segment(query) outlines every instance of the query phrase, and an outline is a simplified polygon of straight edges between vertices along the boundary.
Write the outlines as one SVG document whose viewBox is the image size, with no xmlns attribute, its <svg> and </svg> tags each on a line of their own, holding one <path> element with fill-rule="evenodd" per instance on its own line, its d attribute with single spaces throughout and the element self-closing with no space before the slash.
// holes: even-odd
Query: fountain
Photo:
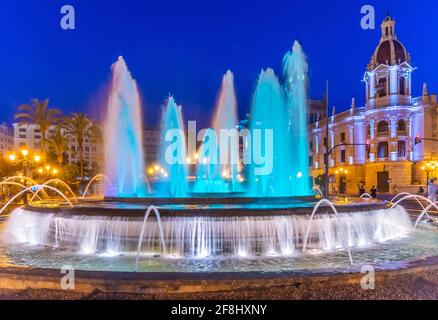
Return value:
<svg viewBox="0 0 438 320">
<path fill-rule="evenodd" d="M 258 150 L 255 154 L 259 155 L 264 154 L 269 156 L 264 159 L 271 158 L 268 166 L 256 157 L 252 158 L 247 170 L 248 182 L 248 192 L 253 196 L 292 196 L 292 175 L 290 147 L 291 142 L 288 138 L 288 124 L 283 92 L 280 84 L 272 69 L 268 69 L 260 74 L 254 95 L 250 115 L 250 131 L 252 135 L 252 141 L 260 140 L 253 144 L 253 148 L 260 148 L 264 146 L 266 150 Z"/>
<path fill-rule="evenodd" d="M 308 159 L 306 123 L 307 105 L 307 63 L 300 44 L 295 42 L 291 51 L 286 54 L 283 63 L 284 82 L 279 80 L 272 69 L 263 70 L 259 75 L 250 110 L 246 158 L 236 160 L 237 144 L 224 144 L 232 136 L 237 124 L 237 105 L 232 74 L 229 70 L 223 77 L 211 128 L 207 128 L 198 135 L 202 143 L 197 152 L 197 177 L 188 177 L 187 164 L 193 162 L 188 154 L 181 107 L 170 96 L 163 107 L 161 125 L 161 142 L 157 175 L 148 182 L 144 170 L 140 100 L 136 84 L 121 57 L 113 65 L 105 128 L 105 174 L 93 177 L 81 198 L 73 202 L 59 190 L 47 185 L 26 186 L 0 210 L 0 214 L 16 199 L 27 192 L 48 188 L 64 199 L 65 203 L 31 203 L 12 211 L 2 232 L 1 252 L 8 252 L 14 263 L 39 267 L 59 268 L 66 264 L 74 265 L 79 270 L 165 272 L 305 271 L 351 272 L 361 264 L 378 264 L 384 268 L 393 268 L 393 262 L 438 254 L 436 231 L 417 225 L 431 207 L 438 208 L 433 202 L 424 208 L 418 196 L 407 195 L 389 206 L 388 202 L 358 198 L 340 203 L 324 199 L 317 203 L 310 187 L 307 164 Z M 400 203 L 407 199 L 416 199 L 423 209 L 415 224 Z M 86 197 L 90 185 L 99 178 L 105 179 L 105 197 L 101 199 Z M 241 173 L 238 160 L 245 165 Z M 146 254 L 149 259 L 139 259 Z"/>
<path fill-rule="evenodd" d="M 193 188 L 193 193 L 226 193 L 228 189 L 226 183 L 221 175 L 219 157 L 217 151 L 219 147 L 218 137 L 215 130 L 211 128 L 205 129 L 201 145 L 197 153 L 199 162 L 197 168 L 197 174 L 196 181 Z"/>
<path fill-rule="evenodd" d="M 43 189 L 46 188 L 55 192 L 59 195 L 68 203 L 70 207 L 74 207 L 73 206 L 72 202 L 68 199 L 66 195 L 56 188 L 48 185 L 33 185 L 33 186 L 25 188 L 12 197 L 0 210 L 0 215 L 4 212 L 6 208 L 10 205 L 17 199 L 21 196 L 26 194 L 27 192 L 31 192 L 34 190 L 39 191 L 39 189 Z"/>
<path fill-rule="evenodd" d="M 204 139 L 199 151 L 201 161 L 198 166 L 198 180 L 195 185 L 194 192 L 207 193 L 227 193 L 239 191 L 238 184 L 238 170 L 239 136 L 236 128 L 238 124 L 237 113 L 237 102 L 234 87 L 234 76 L 229 69 L 223 77 L 215 109 L 213 123 L 213 127 L 205 132 Z"/>
<path fill-rule="evenodd" d="M 111 182 L 108 177 L 104 174 L 98 174 L 91 178 L 86 187 L 82 195 L 83 200 L 85 198 L 87 194 L 89 189 L 93 183 L 94 182 L 103 179 L 107 183 L 107 187 L 113 187 L 112 183 Z"/>
<path fill-rule="evenodd" d="M 57 215 L 55 210 L 50 210 L 46 213 L 17 209 L 12 214 L 5 232 L 6 239 L 10 242 L 26 243 L 31 242 L 42 246 L 55 247 L 60 250 L 90 254 L 126 254 L 139 255 L 139 247 L 152 256 L 165 252 L 167 256 L 174 256 L 188 259 L 219 258 L 227 257 L 233 260 L 242 256 L 247 258 L 268 257 L 291 257 L 299 255 L 308 248 L 329 252 L 333 250 L 343 249 L 348 251 L 358 247 L 372 246 L 381 242 L 392 240 L 408 235 L 412 228 L 412 222 L 404 209 L 399 206 L 390 211 L 390 219 L 385 219 L 385 209 L 351 212 L 340 212 L 334 215 L 325 211 L 317 215 L 315 209 L 311 215 L 282 214 L 262 215 L 229 215 L 217 212 L 212 215 L 188 215 L 189 210 L 173 216 L 169 207 L 161 206 L 160 213 L 151 206 L 146 211 L 142 208 L 128 210 L 132 216 L 135 212 L 135 218 L 124 215 L 121 210 L 113 210 L 111 215 L 99 216 L 81 215 L 79 211 L 71 210 L 72 214 Z M 148 217 L 152 209 L 156 215 L 155 220 Z M 38 240 L 32 237 L 40 232 Z"/>
<path fill-rule="evenodd" d="M 68 192 L 70 193 L 72 201 L 73 200 L 77 199 L 75 194 L 68 184 L 62 180 L 57 178 L 54 179 L 50 179 L 43 183 L 42 185 L 58 184 L 58 183 L 65 187 Z M 39 192 L 44 190 L 44 188 L 38 188 L 38 189 L 33 195 L 30 201 L 33 202 L 36 197 L 37 197 Z"/>
<path fill-rule="evenodd" d="M 115 184 L 116 188 L 106 187 L 106 195 L 122 197 L 143 197 L 147 195 L 145 183 L 138 179 L 144 172 L 144 157 L 142 141 L 142 119 L 141 104 L 136 82 L 133 79 L 123 58 L 119 57 L 112 67 L 112 74 L 107 109 L 107 116 L 105 126 L 105 172 L 111 182 Z"/>
<path fill-rule="evenodd" d="M 186 157 L 186 142 L 182 116 L 181 111 L 181 107 L 176 104 L 173 97 L 169 97 L 163 107 L 161 126 L 161 140 L 159 160 L 161 170 L 160 175 L 160 179 L 163 183 L 158 186 L 158 195 L 164 197 L 186 197 L 188 193 L 187 168 Z"/>
<path fill-rule="evenodd" d="M 303 242 L 303 252 L 305 252 L 308 243 L 309 233 L 311 225 L 311 221 L 312 222 L 315 215 L 320 206 L 324 203 L 328 205 L 336 216 L 337 227 L 340 228 L 341 224 L 341 220 L 340 220 L 338 211 L 337 210 L 331 201 L 327 199 L 322 199 L 316 203 L 312 212 L 309 219 L 308 225 L 307 225 L 305 234 Z M 350 244 L 346 237 L 348 233 L 347 234 L 340 232 L 341 241 L 343 242 L 343 247 L 347 249 L 350 262 L 353 266 L 353 260 L 349 246 L 350 246 Z"/>
<path fill-rule="evenodd" d="M 290 143 L 289 160 L 291 164 L 291 172 L 292 195 L 305 195 L 309 194 L 310 187 L 308 169 L 308 152 L 307 129 L 308 118 L 307 91 L 307 76 L 308 68 L 305 55 L 299 42 L 295 40 L 292 50 L 286 54 L 283 61 L 284 69 L 286 100 L 286 107 L 289 118 L 288 135 Z"/>
<path fill-rule="evenodd" d="M 162 246 L 163 254 L 166 254 L 166 248 L 164 238 L 163 229 L 162 227 L 160 215 L 158 210 L 155 206 L 151 206 L 146 210 L 145 215 L 142 224 L 139 238 L 138 243 L 136 256 L 135 269 L 136 273 L 138 269 L 139 258 L 142 244 L 145 231 L 146 224 L 151 211 L 153 211 L 156 217 L 160 233 L 160 238 Z"/>
</svg>

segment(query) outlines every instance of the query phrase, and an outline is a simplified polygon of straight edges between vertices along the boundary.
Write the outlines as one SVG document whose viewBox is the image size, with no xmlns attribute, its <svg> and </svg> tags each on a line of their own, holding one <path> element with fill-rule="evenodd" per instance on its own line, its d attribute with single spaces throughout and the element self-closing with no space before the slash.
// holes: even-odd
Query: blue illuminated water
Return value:
<svg viewBox="0 0 438 320">
<path fill-rule="evenodd" d="M 308 68 L 305 55 L 299 43 L 295 40 L 292 50 L 285 55 L 283 63 L 283 68 L 285 80 L 286 102 L 286 107 L 289 114 L 289 135 L 291 143 L 291 147 L 290 152 L 292 169 L 291 182 L 293 195 L 304 195 L 310 193 L 310 184 L 308 170 L 308 160 L 309 156 L 307 134 L 308 105 L 307 102 L 307 76 Z"/>
<path fill-rule="evenodd" d="M 341 213 L 337 224 L 333 215 L 319 214 L 311 229 L 310 249 L 303 254 L 301 241 L 309 216 L 304 215 L 210 216 L 199 214 L 195 216 L 164 216 L 162 220 L 167 253 L 162 252 L 157 221 L 152 219 L 146 226 L 139 270 L 146 272 L 193 272 L 268 271 L 283 272 L 287 271 L 314 272 L 359 272 L 362 265 L 371 264 L 378 269 L 396 269 L 407 266 L 407 261 L 418 260 L 437 255 L 438 233 L 436 227 L 423 222 L 417 230 L 412 229 L 413 223 L 402 206 L 385 212 L 390 215 L 387 219 L 383 210 Z M 78 270 L 119 271 L 134 271 L 135 253 L 142 217 L 88 216 L 68 216 L 28 211 L 18 207 L 5 224 L 0 223 L 0 263 L 4 265 L 19 265 L 58 269 L 65 265 L 71 265 Z M 342 243 L 342 236 L 347 238 L 356 263 L 351 266 Z"/>
<path fill-rule="evenodd" d="M 251 163 L 248 167 L 247 173 L 248 179 L 248 193 L 252 196 L 283 196 L 292 195 L 292 187 L 290 178 L 292 174 L 290 147 L 290 137 L 288 137 L 288 128 L 287 115 L 284 100 L 284 94 L 278 79 L 272 69 L 267 69 L 260 74 L 253 100 L 250 116 L 250 130 L 252 137 L 253 149 Z M 259 161 L 253 154 L 259 154 L 265 157 L 266 161 Z M 257 141 L 256 134 L 260 135 L 259 141 Z M 269 133 L 272 134 L 272 140 L 269 139 Z M 272 159 L 268 166 L 268 159 Z M 254 148 L 260 148 L 259 152 Z"/>
<path fill-rule="evenodd" d="M 160 180 L 166 182 L 159 184 L 158 195 L 165 197 L 186 197 L 188 193 L 187 166 L 186 161 L 186 146 L 183 120 L 181 112 L 181 107 L 177 105 L 173 97 L 169 97 L 164 105 L 163 110 L 161 124 L 161 141 L 159 161 L 162 172 L 160 172 Z"/>
<path fill-rule="evenodd" d="M 147 195 L 145 183 L 142 177 L 144 173 L 144 157 L 142 141 L 142 119 L 140 98 L 136 82 L 132 77 L 123 58 L 119 57 L 117 61 L 112 65 L 112 71 L 107 108 L 107 117 L 105 125 L 105 172 L 114 187 L 106 186 L 106 195 L 124 197 L 143 197 Z"/>
<path fill-rule="evenodd" d="M 283 61 L 285 82 L 281 85 L 273 70 L 269 69 L 261 72 L 254 95 L 250 115 L 250 128 L 253 145 L 251 164 L 247 167 L 248 185 L 248 192 L 253 196 L 299 196 L 311 194 L 308 170 L 307 125 L 307 65 L 305 56 L 299 43 L 295 41 L 292 51 L 288 52 Z M 267 159 L 272 152 L 272 172 L 268 174 L 261 174 L 255 171 L 266 167 L 266 161 L 260 161 L 263 157 Z M 269 139 L 269 131 L 272 132 L 272 140 Z M 257 141 L 257 133 L 262 138 Z M 260 148 L 258 153 L 254 148 Z"/>
<path fill-rule="evenodd" d="M 233 74 L 229 71 L 223 76 L 211 127 L 203 131 L 201 145 L 197 151 L 195 164 L 193 155 L 186 154 L 187 145 L 181 109 L 172 98 L 168 99 L 162 113 L 159 160 L 159 171 L 154 173 L 152 189 L 154 196 L 171 197 L 185 197 L 193 193 L 243 193 L 250 197 L 283 196 L 302 196 L 311 194 L 308 169 L 307 118 L 307 75 L 308 69 L 305 55 L 299 43 L 295 42 L 291 51 L 286 54 L 283 61 L 284 82 L 279 80 L 272 69 L 261 71 L 254 94 L 249 116 L 249 142 L 243 150 L 239 147 L 244 139 L 237 130 L 238 122 L 236 97 Z M 149 196 L 144 183 L 145 169 L 143 149 L 141 105 L 136 83 L 132 78 L 122 57 L 112 67 L 112 74 L 105 130 L 105 172 L 114 187 L 106 187 L 106 195 L 125 197 L 142 197 Z M 187 160 L 196 166 L 193 183 L 188 184 L 188 175 Z M 241 150 L 248 156 L 240 157 Z"/>
<path fill-rule="evenodd" d="M 216 105 L 215 110 L 212 128 L 207 129 L 204 134 L 203 141 L 198 153 L 199 164 L 198 165 L 197 180 L 194 186 L 194 193 L 223 193 L 234 192 L 240 190 L 238 179 L 238 164 L 239 142 L 238 132 L 236 128 L 238 123 L 237 108 L 237 103 L 234 85 L 234 78 L 231 71 L 227 71 L 223 78 Z"/>
</svg>

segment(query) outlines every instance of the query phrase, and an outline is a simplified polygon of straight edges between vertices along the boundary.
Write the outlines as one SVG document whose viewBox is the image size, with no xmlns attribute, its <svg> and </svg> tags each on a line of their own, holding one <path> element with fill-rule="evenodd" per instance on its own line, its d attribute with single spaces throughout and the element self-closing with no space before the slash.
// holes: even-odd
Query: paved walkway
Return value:
<svg viewBox="0 0 438 320">
<path fill-rule="evenodd" d="M 377 281 L 374 290 L 364 290 L 357 284 L 345 284 L 312 288 L 289 287 L 287 286 L 263 289 L 251 290 L 244 290 L 229 292 L 203 293 L 159 294 L 137 294 L 105 293 L 97 291 L 91 294 L 79 294 L 69 291 L 41 290 L 22 290 L 18 291 L 8 290 L 0 290 L 0 299 L 84 299 L 91 300 L 95 299 L 99 300 L 112 299 L 171 299 L 192 300 L 215 299 L 242 299 L 246 300 L 265 299 L 289 299 L 293 300 L 298 299 L 314 300 L 325 299 L 331 299 L 335 300 L 340 299 L 414 299 L 438 299 L 438 275 L 436 271 L 428 271 L 414 274 L 403 274 L 399 276 L 381 281 Z"/>
</svg>

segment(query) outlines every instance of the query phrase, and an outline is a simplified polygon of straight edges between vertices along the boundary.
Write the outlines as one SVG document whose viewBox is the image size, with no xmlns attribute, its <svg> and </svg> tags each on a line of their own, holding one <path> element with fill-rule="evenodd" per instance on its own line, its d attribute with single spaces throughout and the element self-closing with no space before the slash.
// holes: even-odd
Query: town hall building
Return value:
<svg viewBox="0 0 438 320">
<path fill-rule="evenodd" d="M 326 139 L 326 117 L 312 117 L 309 127 L 310 171 L 314 179 L 324 173 L 324 153 L 328 150 L 338 145 L 329 156 L 330 194 L 357 194 L 360 184 L 368 191 L 373 185 L 382 193 L 394 193 L 403 191 L 416 192 L 420 186 L 426 184 L 428 174 L 432 177 L 438 176 L 438 169 L 435 173 L 435 160 L 438 160 L 438 107 L 436 95 L 429 94 L 426 84 L 423 85 L 422 97 L 412 97 L 411 82 L 415 69 L 411 64 L 411 58 L 403 44 L 399 41 L 395 32 L 395 21 L 387 16 L 381 24 L 381 39 L 371 58 L 364 75 L 366 106 L 358 107 L 353 99 L 349 110 L 329 116 L 329 135 Z"/>
</svg>

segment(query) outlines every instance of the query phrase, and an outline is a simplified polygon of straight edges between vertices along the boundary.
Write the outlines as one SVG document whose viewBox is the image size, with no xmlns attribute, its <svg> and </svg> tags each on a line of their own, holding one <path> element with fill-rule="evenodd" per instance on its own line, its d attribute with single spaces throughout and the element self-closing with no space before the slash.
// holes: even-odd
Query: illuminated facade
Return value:
<svg viewBox="0 0 438 320">
<path fill-rule="evenodd" d="M 31 124 L 13 123 L 14 135 L 14 149 L 18 150 L 22 148 L 29 148 L 33 150 L 37 150 L 41 149 L 41 141 L 42 139 L 41 130 L 37 124 Z M 102 151 L 100 146 L 98 143 L 92 142 L 87 138 L 84 139 L 83 150 L 85 168 L 92 169 L 95 164 L 102 163 L 101 153 Z M 69 139 L 68 144 L 68 151 L 66 151 L 66 159 L 68 163 L 76 164 L 80 161 L 79 156 L 79 145 L 76 139 Z M 48 137 L 55 133 L 56 126 L 51 126 L 47 132 Z"/>
<path fill-rule="evenodd" d="M 322 174 L 324 170 L 324 155 L 327 143 L 330 149 L 340 144 L 329 156 L 330 192 L 344 194 L 357 194 L 360 185 L 364 185 L 367 191 L 374 185 L 379 191 L 392 193 L 404 191 L 416 192 L 420 186 L 426 184 L 426 174 L 423 168 L 426 162 L 438 159 L 438 142 L 431 141 L 438 138 L 438 107 L 436 95 L 430 95 L 424 83 L 422 97 L 412 97 L 411 78 L 415 68 L 410 65 L 410 56 L 403 45 L 397 38 L 395 31 L 395 21 L 387 16 L 381 25 L 382 33 L 380 41 L 371 59 L 364 76 L 366 103 L 365 107 L 358 107 L 353 99 L 349 110 L 337 114 L 333 113 L 329 118 L 329 131 L 328 142 L 326 136 L 326 118 L 314 121 L 309 125 L 310 156 L 309 163 L 314 178 Z M 433 140 L 424 140 L 420 143 L 415 144 L 415 137 L 423 137 Z M 342 145 L 342 143 L 355 145 Z M 368 143 L 369 149 L 364 145 Z M 431 174 L 437 176 L 438 172 Z"/>
<path fill-rule="evenodd" d="M 8 152 L 13 150 L 14 142 L 13 136 L 10 133 L 10 129 L 8 125 L 4 123 L 0 125 L 0 155 L 1 157 L 5 156 Z"/>
</svg>

